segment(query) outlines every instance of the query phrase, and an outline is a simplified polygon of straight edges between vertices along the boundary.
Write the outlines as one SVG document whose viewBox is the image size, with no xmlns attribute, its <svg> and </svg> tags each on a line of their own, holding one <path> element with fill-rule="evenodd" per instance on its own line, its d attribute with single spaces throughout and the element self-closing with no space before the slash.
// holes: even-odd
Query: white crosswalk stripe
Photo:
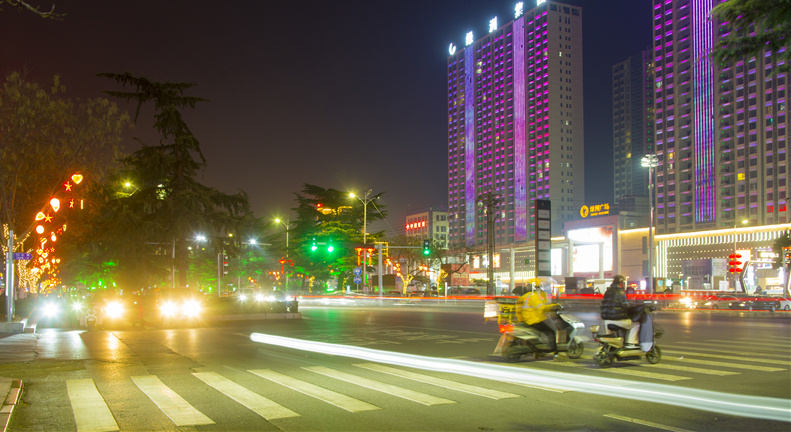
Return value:
<svg viewBox="0 0 791 432">
<path fill-rule="evenodd" d="M 105 401 L 97 389 L 92 379 L 77 379 L 75 380 L 67 380 L 67 391 L 71 404 L 78 432 L 96 432 L 115 431 L 119 430 L 118 426 L 114 418 Z"/>
<path fill-rule="evenodd" d="M 680 350 L 687 349 L 697 352 L 701 351 L 706 352 L 723 353 L 723 349 L 708 348 L 696 346 L 695 347 L 679 346 L 672 344 L 664 345 L 663 343 L 662 348 L 667 348 Z M 791 352 L 789 355 L 775 354 L 764 353 L 760 353 L 760 356 L 764 358 L 772 358 L 788 360 L 791 356 Z M 733 352 L 731 349 L 727 352 Z"/>
<path fill-rule="evenodd" d="M 742 351 L 754 349 L 759 351 L 788 353 L 788 348 L 781 348 L 763 347 L 763 344 L 758 344 L 762 347 L 749 347 L 748 343 L 730 344 L 723 342 L 700 342 L 680 341 L 676 344 L 681 344 L 685 346 L 689 345 L 693 345 L 693 348 L 697 346 L 702 346 L 706 347 L 709 346 L 731 351 L 735 350 Z"/>
<path fill-rule="evenodd" d="M 303 393 L 351 412 L 357 412 L 381 409 L 379 407 L 339 393 L 287 376 L 271 370 L 258 369 L 256 370 L 250 370 L 251 373 L 297 391 Z"/>
<path fill-rule="evenodd" d="M 704 353 L 698 353 L 687 351 L 683 351 L 664 349 L 663 354 L 671 354 L 682 355 L 686 361 L 709 365 L 714 365 L 734 368 L 738 369 L 753 370 L 770 372 L 787 370 L 783 368 L 769 367 L 747 364 L 751 362 L 774 364 L 778 364 L 780 361 L 763 359 L 746 356 L 732 356 Z M 708 357 L 726 360 L 734 360 L 739 363 L 713 362 L 696 359 L 695 357 Z"/>
<path fill-rule="evenodd" d="M 133 381 L 163 412 L 167 417 L 171 419 L 176 426 L 191 426 L 196 425 L 215 424 L 212 420 L 193 407 L 184 399 L 164 384 L 155 376 L 150 375 L 146 376 L 135 376 L 131 377 Z"/>
<path fill-rule="evenodd" d="M 310 371 L 378 391 L 426 405 L 452 404 L 457 402 L 446 399 L 377 381 L 321 366 L 302 368 Z"/>
<path fill-rule="evenodd" d="M 192 374 L 202 381 L 212 387 L 264 418 L 269 420 L 293 417 L 297 417 L 301 415 L 259 395 L 236 383 L 214 372 L 200 372 Z"/>
<path fill-rule="evenodd" d="M 475 395 L 481 396 L 496 400 L 501 399 L 522 397 L 520 395 L 469 385 L 462 383 L 404 370 L 395 368 L 389 366 L 373 363 L 367 363 L 363 364 L 355 364 L 354 366 L 376 371 L 420 382 L 434 385 Z"/>
<path fill-rule="evenodd" d="M 651 372 L 643 370 L 638 367 L 626 367 L 594 368 L 589 365 L 585 364 L 570 362 L 545 362 L 547 365 L 558 366 L 569 368 L 586 368 L 592 370 L 600 371 L 608 373 L 633 376 L 668 381 L 679 381 L 693 379 L 690 377 L 673 375 L 669 374 Z"/>
</svg>

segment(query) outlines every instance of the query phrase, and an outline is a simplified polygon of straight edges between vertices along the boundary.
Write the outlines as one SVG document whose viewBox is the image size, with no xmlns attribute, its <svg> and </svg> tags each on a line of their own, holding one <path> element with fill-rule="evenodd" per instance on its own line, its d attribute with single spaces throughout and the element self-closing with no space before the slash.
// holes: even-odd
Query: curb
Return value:
<svg viewBox="0 0 791 432">
<path fill-rule="evenodd" d="M 0 411 L 0 432 L 5 432 L 8 428 L 14 408 L 18 403 L 20 399 L 22 391 L 22 380 L 16 379 L 11 381 L 11 386 Z"/>
</svg>

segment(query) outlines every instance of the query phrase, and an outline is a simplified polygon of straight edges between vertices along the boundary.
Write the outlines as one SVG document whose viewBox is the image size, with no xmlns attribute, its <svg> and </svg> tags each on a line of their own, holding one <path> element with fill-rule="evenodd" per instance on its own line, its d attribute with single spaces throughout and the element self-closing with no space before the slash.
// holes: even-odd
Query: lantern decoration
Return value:
<svg viewBox="0 0 791 432">
<path fill-rule="evenodd" d="M 50 204 L 54 211 L 56 212 L 58 211 L 60 207 L 60 203 L 59 199 L 55 198 L 53 198 L 50 200 Z"/>
<path fill-rule="evenodd" d="M 44 227 L 42 225 L 38 225 L 36 228 L 36 232 L 39 234 L 42 234 L 44 231 Z"/>
<path fill-rule="evenodd" d="M 82 179 L 83 181 L 83 176 L 80 174 L 73 174 L 71 178 L 74 183 L 77 184 L 81 183 Z"/>
<path fill-rule="evenodd" d="M 38 221 L 39 221 L 45 218 L 45 214 L 43 212 L 39 212 L 36 216 L 35 220 Z"/>
</svg>

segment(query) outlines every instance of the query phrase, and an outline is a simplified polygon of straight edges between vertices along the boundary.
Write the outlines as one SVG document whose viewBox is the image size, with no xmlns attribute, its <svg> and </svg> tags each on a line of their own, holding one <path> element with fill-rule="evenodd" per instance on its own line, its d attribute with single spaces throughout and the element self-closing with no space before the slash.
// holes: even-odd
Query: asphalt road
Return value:
<svg viewBox="0 0 791 432">
<path fill-rule="evenodd" d="M 10 426 L 13 431 L 96 431 L 101 430 L 234 431 L 381 430 L 404 431 L 454 430 L 465 431 L 556 430 L 788 431 L 791 423 L 791 313 L 709 311 L 657 312 L 656 319 L 667 332 L 657 342 L 664 352 L 663 362 L 653 366 L 643 360 L 618 363 L 608 369 L 599 369 L 591 360 L 595 347 L 589 343 L 583 358 L 559 363 L 543 359 L 506 363 L 491 354 L 499 335 L 496 324 L 482 321 L 482 303 L 438 304 L 343 304 L 302 304 L 303 320 L 240 322 L 194 328 L 83 331 L 40 329 L 23 348 L 33 350 L 32 359 L 10 355 L 0 339 L 0 376 L 23 379 L 26 389 Z M 599 321 L 593 312 L 578 314 L 588 325 Z M 732 414 L 752 404 L 754 418 Z M 773 420 L 766 419 L 767 407 L 779 407 Z M 264 343 L 251 340 L 251 334 L 257 334 Z"/>
</svg>

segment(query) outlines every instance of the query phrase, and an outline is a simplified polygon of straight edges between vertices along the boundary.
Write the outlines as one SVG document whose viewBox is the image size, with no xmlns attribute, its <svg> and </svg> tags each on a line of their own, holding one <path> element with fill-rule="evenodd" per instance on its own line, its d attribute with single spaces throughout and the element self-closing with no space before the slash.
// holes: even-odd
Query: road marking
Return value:
<svg viewBox="0 0 791 432">
<path fill-rule="evenodd" d="M 772 368 L 764 366 L 760 366 L 741 364 L 737 364 L 713 361 L 709 360 L 702 360 L 685 357 L 675 357 L 663 356 L 661 359 L 675 361 L 681 361 L 689 363 L 694 363 L 703 364 L 709 366 L 713 366 L 726 367 L 734 369 L 742 369 L 766 372 L 776 372 L 783 371 L 786 369 Z M 705 354 L 693 354 L 680 351 L 664 350 L 664 354 L 681 354 L 685 356 L 690 355 L 702 356 Z M 718 358 L 718 356 L 710 355 L 708 357 Z"/>
<path fill-rule="evenodd" d="M 772 358 L 777 358 L 787 360 L 789 357 L 789 355 L 774 354 L 762 353 L 758 353 L 761 357 Z M 721 349 L 707 348 L 697 347 L 691 348 L 695 350 L 695 351 L 714 352 L 720 353 L 724 351 Z M 667 345 L 663 344 L 662 347 L 668 347 L 678 349 L 691 349 L 685 346 Z"/>
<path fill-rule="evenodd" d="M 251 373 L 320 400 L 351 412 L 356 412 L 376 410 L 381 408 L 376 406 L 342 394 L 290 377 L 268 369 L 249 370 Z"/>
<path fill-rule="evenodd" d="M 758 341 L 744 341 L 733 343 L 735 341 L 719 340 L 708 340 L 707 343 L 713 342 L 719 344 L 720 346 L 733 347 L 743 347 L 747 346 L 751 348 L 748 349 L 759 349 L 764 351 L 779 352 L 787 353 L 790 351 L 786 348 L 778 348 L 778 342 L 772 341 L 767 342 L 767 341 L 760 342 Z M 685 341 L 684 343 L 689 343 Z"/>
<path fill-rule="evenodd" d="M 775 341 L 786 342 L 791 342 L 791 338 L 779 336 L 762 336 L 761 339 L 765 339 L 769 340 L 773 342 Z M 754 337 L 749 337 L 751 338 L 734 338 L 737 340 L 755 341 L 760 339 L 758 339 Z"/>
<path fill-rule="evenodd" d="M 774 364 L 781 363 L 777 360 L 761 359 L 754 358 L 746 355 L 742 356 L 732 356 L 717 354 L 710 354 L 691 352 L 687 351 L 665 350 L 661 350 L 668 353 L 703 357 L 713 357 L 717 359 L 730 360 L 734 360 L 738 361 L 740 365 L 744 365 L 744 363 L 749 362 L 764 363 Z M 786 369 L 774 369 L 780 371 Z"/>
<path fill-rule="evenodd" d="M 200 372 L 192 374 L 208 385 L 214 388 L 267 420 L 295 417 L 301 416 L 300 415 L 264 397 L 257 394 L 214 372 Z"/>
<path fill-rule="evenodd" d="M 386 393 L 409 400 L 426 405 L 452 404 L 457 402 L 392 385 L 365 378 L 355 375 L 343 372 L 320 366 L 306 367 L 304 369 L 327 376 L 341 380 L 374 390 Z"/>
<path fill-rule="evenodd" d="M 747 343 L 737 344 L 725 344 L 721 342 L 698 342 L 680 341 L 676 344 L 692 345 L 699 346 L 697 345 L 707 346 L 711 346 L 718 347 L 722 349 L 745 351 L 752 349 L 757 349 L 765 351 L 774 352 L 787 352 L 788 350 L 781 349 L 767 348 L 760 348 L 746 347 Z"/>
<path fill-rule="evenodd" d="M 664 425 L 657 423 L 627 417 L 613 414 L 605 414 L 604 417 L 606 417 L 627 422 L 634 423 L 659 429 L 675 432 L 693 432 L 688 430 L 671 426 Z"/>
<path fill-rule="evenodd" d="M 187 426 L 198 425 L 212 424 L 216 423 L 192 406 L 184 399 L 160 381 L 158 377 L 151 375 L 146 376 L 136 376 L 130 377 L 133 381 L 162 411 L 165 415 L 171 419 L 176 426 Z"/>
<path fill-rule="evenodd" d="M 113 416 L 102 397 L 99 393 L 92 379 L 78 379 L 76 380 L 67 380 L 67 390 L 71 403 L 78 432 L 92 432 L 115 431 L 119 430 L 118 426 Z"/>
<path fill-rule="evenodd" d="M 698 373 L 702 374 L 722 376 L 735 375 L 742 374 L 738 372 L 724 371 L 720 370 L 706 369 L 684 366 L 674 365 L 662 363 L 656 364 L 650 364 L 645 366 L 651 368 L 667 369 L 676 370 L 685 372 Z"/>
<path fill-rule="evenodd" d="M 627 367 L 607 368 L 599 368 L 594 370 L 618 374 L 650 378 L 667 381 L 678 381 L 692 379 L 689 377 L 685 377 L 673 375 L 650 372 L 635 369 L 632 365 Z M 580 364 L 568 362 L 547 362 L 548 365 L 568 367 L 575 367 L 591 370 L 595 369 Z"/>
<path fill-rule="evenodd" d="M 520 395 L 514 394 L 466 384 L 413 372 L 399 369 L 375 363 L 367 363 L 365 364 L 354 364 L 354 366 L 363 368 L 396 376 L 416 381 L 476 395 L 497 400 L 501 399 L 523 397 Z"/>
</svg>

